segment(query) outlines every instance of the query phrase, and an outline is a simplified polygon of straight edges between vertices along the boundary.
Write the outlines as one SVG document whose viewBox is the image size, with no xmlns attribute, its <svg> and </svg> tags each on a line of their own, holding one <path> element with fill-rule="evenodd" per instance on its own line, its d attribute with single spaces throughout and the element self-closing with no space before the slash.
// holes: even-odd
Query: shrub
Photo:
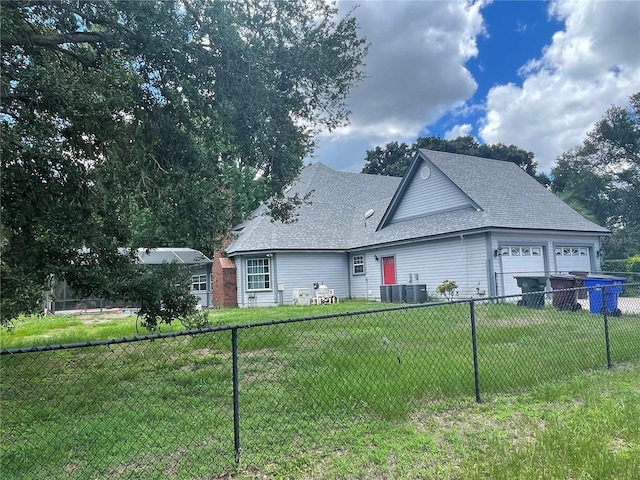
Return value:
<svg viewBox="0 0 640 480">
<path fill-rule="evenodd" d="M 446 280 L 436 287 L 436 292 L 441 295 L 445 297 L 448 301 L 452 301 L 454 296 L 457 295 L 457 289 L 458 287 L 456 281 Z"/>
</svg>

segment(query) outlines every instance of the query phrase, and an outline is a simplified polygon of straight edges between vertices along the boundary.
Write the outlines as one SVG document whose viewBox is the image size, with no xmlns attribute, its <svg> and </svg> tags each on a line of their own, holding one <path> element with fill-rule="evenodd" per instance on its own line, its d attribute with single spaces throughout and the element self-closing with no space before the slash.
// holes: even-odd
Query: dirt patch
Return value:
<svg viewBox="0 0 640 480">
<path fill-rule="evenodd" d="M 135 315 L 135 312 L 125 309 L 119 309 L 106 312 L 94 313 L 77 313 L 76 316 L 84 325 L 93 325 L 105 323 L 113 323 L 115 320 L 128 318 Z"/>
</svg>

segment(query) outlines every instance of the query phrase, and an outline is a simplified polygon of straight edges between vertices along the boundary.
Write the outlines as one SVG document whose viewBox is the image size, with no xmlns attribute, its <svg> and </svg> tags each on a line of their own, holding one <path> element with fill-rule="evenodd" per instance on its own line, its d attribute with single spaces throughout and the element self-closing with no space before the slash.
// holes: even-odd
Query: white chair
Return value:
<svg viewBox="0 0 640 480">
<path fill-rule="evenodd" d="M 327 304 L 338 303 L 338 299 L 335 295 L 334 289 L 330 289 L 324 285 L 320 285 L 316 290 L 316 294 L 315 303 L 319 305 L 322 304 Z"/>
</svg>

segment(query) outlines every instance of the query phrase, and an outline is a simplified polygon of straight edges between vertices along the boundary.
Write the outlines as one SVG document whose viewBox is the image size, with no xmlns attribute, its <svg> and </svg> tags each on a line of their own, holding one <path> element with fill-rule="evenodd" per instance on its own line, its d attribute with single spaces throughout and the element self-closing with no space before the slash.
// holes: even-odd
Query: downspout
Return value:
<svg viewBox="0 0 640 480">
<path fill-rule="evenodd" d="M 492 237 L 491 232 L 487 232 L 486 246 L 487 264 L 487 283 L 488 287 L 489 295 L 494 297 L 498 295 L 496 281 L 495 258 L 493 254 Z"/>
<path fill-rule="evenodd" d="M 352 287 L 351 282 L 351 270 L 350 253 L 345 251 L 346 257 L 347 282 L 348 294 L 347 298 L 351 298 L 351 291 Z M 366 260 L 365 262 L 365 277 L 366 275 Z"/>
</svg>

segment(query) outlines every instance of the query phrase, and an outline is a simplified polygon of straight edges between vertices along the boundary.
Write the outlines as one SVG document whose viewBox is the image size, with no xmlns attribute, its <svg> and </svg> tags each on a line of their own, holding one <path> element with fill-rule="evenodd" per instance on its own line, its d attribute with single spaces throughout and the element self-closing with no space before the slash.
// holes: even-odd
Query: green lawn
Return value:
<svg viewBox="0 0 640 480">
<path fill-rule="evenodd" d="M 241 462 L 237 471 L 234 464 L 231 344 L 230 331 L 69 350 L 2 356 L 1 470 L 3 478 L 223 478 L 227 476 L 281 478 L 629 478 L 638 471 L 640 315 L 610 318 L 611 358 L 619 369 L 607 373 L 602 318 L 585 312 L 560 312 L 551 308 L 532 310 L 512 305 L 476 305 L 480 386 L 484 404 L 474 405 L 473 350 L 467 303 L 414 309 L 405 309 L 238 329 Z M 218 325 L 231 325 L 331 313 L 330 307 L 354 312 L 360 304 L 346 302 L 337 306 L 295 307 L 211 312 Z M 68 317 L 69 329 L 77 328 L 76 320 Z M 30 322 L 16 325 L 14 336 Z M 3 332 L 3 349 L 10 336 Z"/>
</svg>

